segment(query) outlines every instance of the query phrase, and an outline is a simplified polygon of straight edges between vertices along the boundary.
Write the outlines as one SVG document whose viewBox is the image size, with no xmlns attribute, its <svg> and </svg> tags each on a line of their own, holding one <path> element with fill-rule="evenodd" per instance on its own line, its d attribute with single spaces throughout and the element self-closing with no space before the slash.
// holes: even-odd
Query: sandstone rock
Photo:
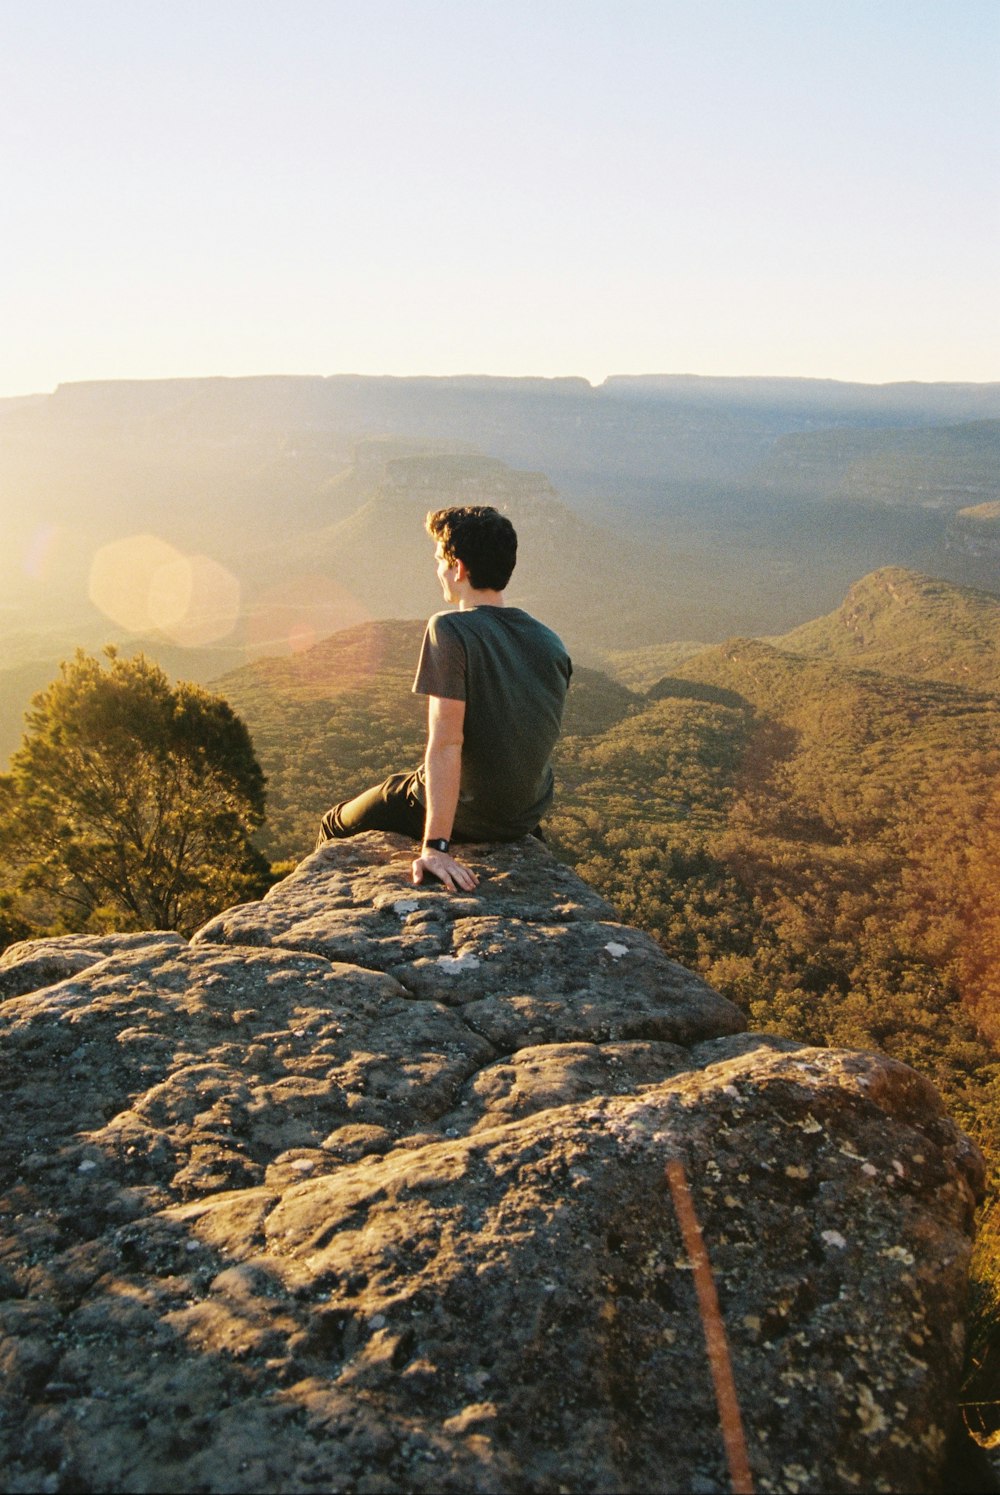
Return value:
<svg viewBox="0 0 1000 1495">
<path fill-rule="evenodd" d="M 155 944 L 163 947 L 184 945 L 183 937 L 169 931 L 84 936 L 83 935 L 57 937 L 17 943 L 8 947 L 0 956 L 0 1000 L 42 988 L 88 969 L 110 955 L 134 951 Z"/>
<path fill-rule="evenodd" d="M 51 977 L 0 1005 L 2 1236 L 0 1243 L 0 1465 L 6 1490 L 705 1491 L 729 1489 L 698 1305 L 664 1167 L 682 1160 L 712 1259 L 758 1491 L 934 1490 L 962 1349 L 962 1306 L 980 1159 L 915 1072 L 875 1055 L 816 1050 L 745 1031 L 733 1007 L 675 965 L 535 843 L 470 851 L 484 878 L 476 898 L 407 887 L 408 844 L 372 835 L 318 852 L 260 903 L 225 912 L 187 944 L 173 936 L 10 952 L 0 970 Z"/>
</svg>

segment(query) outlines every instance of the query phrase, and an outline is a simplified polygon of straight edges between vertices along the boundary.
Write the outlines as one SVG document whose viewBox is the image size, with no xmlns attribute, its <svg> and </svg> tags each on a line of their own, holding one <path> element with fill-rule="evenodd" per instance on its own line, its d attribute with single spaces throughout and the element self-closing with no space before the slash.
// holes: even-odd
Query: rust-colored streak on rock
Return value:
<svg viewBox="0 0 1000 1495">
<path fill-rule="evenodd" d="M 732 1488 L 736 1495 L 753 1495 L 753 1484 L 727 1338 L 707 1251 L 694 1207 L 683 1164 L 676 1158 L 667 1163 L 666 1173 L 686 1250 L 690 1259 L 719 1411 L 720 1424 L 728 1461 Z"/>
</svg>

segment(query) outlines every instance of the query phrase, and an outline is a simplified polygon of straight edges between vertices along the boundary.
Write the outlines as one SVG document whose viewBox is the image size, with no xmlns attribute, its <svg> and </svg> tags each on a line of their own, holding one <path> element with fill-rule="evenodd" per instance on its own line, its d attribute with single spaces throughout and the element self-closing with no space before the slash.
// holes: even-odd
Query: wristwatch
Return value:
<svg viewBox="0 0 1000 1495">
<path fill-rule="evenodd" d="M 425 838 L 423 845 L 424 849 L 429 849 L 444 853 L 449 852 L 450 843 L 448 839 L 442 838 Z"/>
</svg>

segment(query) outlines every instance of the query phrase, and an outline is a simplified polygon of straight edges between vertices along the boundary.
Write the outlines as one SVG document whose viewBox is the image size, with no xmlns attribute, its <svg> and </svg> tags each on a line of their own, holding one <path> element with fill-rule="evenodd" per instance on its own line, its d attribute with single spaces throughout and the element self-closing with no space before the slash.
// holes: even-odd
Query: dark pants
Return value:
<svg viewBox="0 0 1000 1495">
<path fill-rule="evenodd" d="M 381 784 L 331 808 L 321 820 L 317 848 L 329 840 L 347 838 L 366 831 L 386 831 L 404 835 L 418 843 L 422 841 L 425 823 L 425 808 L 415 794 L 417 773 L 393 774 Z M 541 841 L 546 840 L 539 825 L 531 834 Z M 459 843 L 467 838 L 452 834 L 452 842 Z"/>
<path fill-rule="evenodd" d="M 413 772 L 392 775 L 381 784 L 332 807 L 321 820 L 317 847 L 329 840 L 347 838 L 366 831 L 386 831 L 404 835 L 416 842 L 422 842 L 425 820 L 425 809 L 414 793 L 417 775 Z"/>
</svg>

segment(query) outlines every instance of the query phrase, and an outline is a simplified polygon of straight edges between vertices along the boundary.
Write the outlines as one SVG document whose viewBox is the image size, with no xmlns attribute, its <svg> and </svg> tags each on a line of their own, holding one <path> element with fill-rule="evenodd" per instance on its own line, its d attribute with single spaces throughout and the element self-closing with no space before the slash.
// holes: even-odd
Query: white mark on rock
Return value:
<svg viewBox="0 0 1000 1495">
<path fill-rule="evenodd" d="M 437 965 L 448 974 L 460 974 L 465 971 L 476 969 L 480 964 L 479 958 L 472 955 L 455 956 L 441 955 L 437 961 Z"/>
<path fill-rule="evenodd" d="M 629 947 L 617 942 L 612 941 L 607 943 L 604 947 L 612 956 L 616 960 L 628 954 Z"/>
<path fill-rule="evenodd" d="M 870 1389 L 863 1385 L 859 1388 L 858 1397 L 857 1413 L 861 1427 L 862 1434 L 868 1438 L 884 1431 L 889 1427 L 889 1423 L 882 1409 L 878 1406 Z"/>
<path fill-rule="evenodd" d="M 400 917 L 404 917 L 408 914 L 417 910 L 420 906 L 418 900 L 410 899 L 400 899 L 393 903 L 392 907 L 394 912 Z"/>
<path fill-rule="evenodd" d="M 892 1159 L 892 1167 L 895 1171 L 899 1177 L 905 1176 L 905 1171 L 903 1163 L 896 1159 Z"/>
<path fill-rule="evenodd" d="M 302 1172 L 309 1172 L 313 1170 L 315 1166 L 314 1160 L 305 1158 L 292 1159 L 289 1165 L 292 1169 Z"/>
<path fill-rule="evenodd" d="M 876 1167 L 869 1162 L 865 1162 L 862 1166 L 861 1171 L 867 1176 L 872 1177 L 876 1176 L 878 1171 Z"/>
<path fill-rule="evenodd" d="M 821 1124 L 809 1112 L 804 1119 L 798 1124 L 804 1133 L 811 1134 L 822 1132 L 823 1128 Z"/>
<path fill-rule="evenodd" d="M 879 1254 L 886 1259 L 898 1261 L 907 1266 L 913 1265 L 915 1258 L 905 1247 L 899 1245 L 883 1249 Z"/>
<path fill-rule="evenodd" d="M 83 1160 L 79 1165 L 78 1172 L 82 1173 L 91 1171 L 97 1168 L 97 1163 L 93 1160 Z"/>
<path fill-rule="evenodd" d="M 839 1250 L 845 1249 L 848 1243 L 841 1233 L 835 1230 L 826 1230 L 821 1233 L 821 1239 L 828 1245 Z"/>
</svg>

